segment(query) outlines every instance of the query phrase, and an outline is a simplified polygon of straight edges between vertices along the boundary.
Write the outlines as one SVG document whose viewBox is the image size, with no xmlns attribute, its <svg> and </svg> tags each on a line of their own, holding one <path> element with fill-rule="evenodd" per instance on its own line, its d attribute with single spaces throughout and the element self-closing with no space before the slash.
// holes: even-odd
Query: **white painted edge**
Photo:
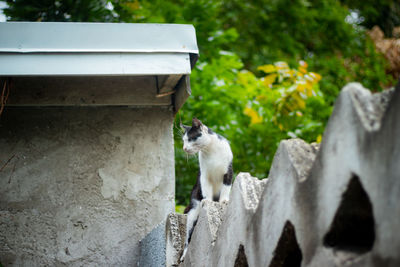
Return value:
<svg viewBox="0 0 400 267">
<path fill-rule="evenodd" d="M 189 54 L 179 53 L 155 53 L 151 54 L 135 53 L 70 53 L 66 54 L 60 53 L 17 54 L 11 53 L 6 53 L 0 55 L 0 76 L 34 76 L 38 75 L 51 76 L 55 75 L 62 76 L 101 75 L 105 76 L 122 75 L 152 75 L 191 74 L 190 58 Z"/>
</svg>

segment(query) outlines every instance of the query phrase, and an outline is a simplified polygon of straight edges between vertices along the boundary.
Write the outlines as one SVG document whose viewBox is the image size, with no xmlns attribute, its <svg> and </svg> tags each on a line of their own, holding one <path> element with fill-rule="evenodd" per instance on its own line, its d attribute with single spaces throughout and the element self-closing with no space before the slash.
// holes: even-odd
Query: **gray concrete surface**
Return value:
<svg viewBox="0 0 400 267">
<path fill-rule="evenodd" d="M 222 220 L 226 207 L 226 203 L 224 204 L 207 200 L 202 200 L 201 207 L 197 223 L 192 234 L 191 240 L 197 240 L 194 242 L 190 241 L 189 245 L 188 250 L 185 256 L 184 266 L 209 266 L 209 257 L 213 252 L 214 245 L 217 235 L 217 231 L 221 223 L 223 223 Z"/>
<path fill-rule="evenodd" d="M 229 244 L 230 250 L 221 250 L 215 251 L 210 259 L 210 266 L 234 266 L 240 246 L 246 243 L 247 235 L 247 229 L 258 207 L 261 194 L 267 184 L 268 179 L 260 180 L 247 173 L 240 173 L 236 178 L 234 182 L 230 196 L 230 200 L 227 209 L 220 227 L 218 231 L 218 236 L 222 236 L 223 238 L 217 237 L 215 247 L 223 247 Z"/>
<path fill-rule="evenodd" d="M 163 221 L 174 208 L 174 159 L 172 126 L 173 112 L 171 107 L 143 108 L 109 107 L 93 108 L 7 108 L 0 118 L 0 262 L 6 266 L 136 266 L 139 251 L 138 247 L 139 241 L 156 225 Z"/>
<path fill-rule="evenodd" d="M 140 256 L 138 266 L 143 267 L 162 267 L 166 266 L 166 242 L 165 221 L 158 225 L 140 241 L 139 245 L 140 247 Z"/>
<path fill-rule="evenodd" d="M 44 78 L 40 76 L 22 77 L 9 78 L 12 89 L 7 103 L 8 107 L 13 106 L 46 107 L 44 106 L 63 107 L 75 107 L 79 106 L 83 107 L 119 106 L 166 106 L 171 105 L 172 100 L 170 95 L 163 97 L 157 97 L 157 78 L 160 84 L 169 76 L 97 76 L 91 77 L 86 76 L 48 77 Z M 0 77 L 0 84 L 4 84 L 5 78 Z"/>
<path fill-rule="evenodd" d="M 400 228 L 400 207 L 398 203 L 400 193 L 400 84 L 395 91 L 388 91 L 378 94 L 372 94 L 360 85 L 352 83 L 343 88 L 327 126 L 320 146 L 295 139 L 282 141 L 275 155 L 268 179 L 259 181 L 248 174 L 239 174 L 233 185 L 226 211 L 217 214 L 215 222 L 205 215 L 212 215 L 211 208 L 219 203 L 203 205 L 185 260 L 180 266 L 310 266 L 400 266 L 400 237 L 397 233 Z M 213 234 L 215 227 L 217 227 L 215 238 Z"/>
</svg>

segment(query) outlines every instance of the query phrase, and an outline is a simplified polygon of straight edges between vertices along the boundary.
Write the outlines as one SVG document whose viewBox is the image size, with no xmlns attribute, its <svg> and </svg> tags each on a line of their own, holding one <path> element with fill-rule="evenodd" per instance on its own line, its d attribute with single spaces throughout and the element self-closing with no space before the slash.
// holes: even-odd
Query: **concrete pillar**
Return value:
<svg viewBox="0 0 400 267">
<path fill-rule="evenodd" d="M 172 107 L 137 108 L 117 107 L 51 107 L 47 108 L 19 107 L 6 109 L 0 117 L 0 261 L 4 266 L 37 266 L 41 265 L 54 266 L 135 266 L 138 259 L 138 243 L 152 228 L 163 220 L 174 208 L 174 159 L 172 126 L 174 121 Z"/>
</svg>

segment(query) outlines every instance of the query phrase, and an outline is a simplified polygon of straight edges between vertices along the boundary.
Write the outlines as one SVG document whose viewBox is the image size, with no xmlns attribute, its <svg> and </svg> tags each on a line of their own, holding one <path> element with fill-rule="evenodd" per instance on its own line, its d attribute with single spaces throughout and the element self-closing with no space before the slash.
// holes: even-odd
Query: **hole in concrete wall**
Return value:
<svg viewBox="0 0 400 267">
<path fill-rule="evenodd" d="M 323 242 L 324 246 L 344 251 L 360 254 L 368 252 L 372 249 L 375 239 L 375 224 L 372 205 L 370 200 L 360 181 L 358 176 L 353 175 L 349 183 L 345 192 L 343 193 L 341 202 L 335 215 L 329 231 L 324 237 Z"/>
<path fill-rule="evenodd" d="M 290 221 L 287 221 L 284 227 L 280 237 L 276 249 L 275 247 L 274 255 L 269 267 L 300 267 L 302 259 L 302 253 L 296 238 L 295 229 L 293 225 Z"/>
<path fill-rule="evenodd" d="M 248 267 L 248 265 L 247 258 L 245 253 L 244 246 L 241 244 L 240 244 L 236 259 L 234 265 L 234 267 Z"/>
</svg>

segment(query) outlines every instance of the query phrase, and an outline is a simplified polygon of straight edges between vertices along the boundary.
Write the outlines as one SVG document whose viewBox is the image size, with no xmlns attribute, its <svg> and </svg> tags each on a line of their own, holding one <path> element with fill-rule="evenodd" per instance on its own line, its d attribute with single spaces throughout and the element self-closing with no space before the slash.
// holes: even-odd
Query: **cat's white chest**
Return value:
<svg viewBox="0 0 400 267">
<path fill-rule="evenodd" d="M 206 177 L 208 181 L 214 184 L 217 183 L 222 183 L 223 177 L 228 171 L 228 167 L 232 160 L 232 153 L 228 144 L 219 144 L 219 146 L 215 149 L 214 153 L 209 153 L 207 154 L 203 152 L 200 153 L 200 166 L 202 174 Z"/>
<path fill-rule="evenodd" d="M 221 159 L 216 157 L 209 157 L 204 159 L 203 160 L 201 166 L 202 164 L 202 170 L 209 181 L 209 182 L 214 183 L 221 182 L 223 178 L 224 174 L 226 174 L 227 170 L 227 167 L 230 163 L 225 160 L 221 161 Z"/>
</svg>

